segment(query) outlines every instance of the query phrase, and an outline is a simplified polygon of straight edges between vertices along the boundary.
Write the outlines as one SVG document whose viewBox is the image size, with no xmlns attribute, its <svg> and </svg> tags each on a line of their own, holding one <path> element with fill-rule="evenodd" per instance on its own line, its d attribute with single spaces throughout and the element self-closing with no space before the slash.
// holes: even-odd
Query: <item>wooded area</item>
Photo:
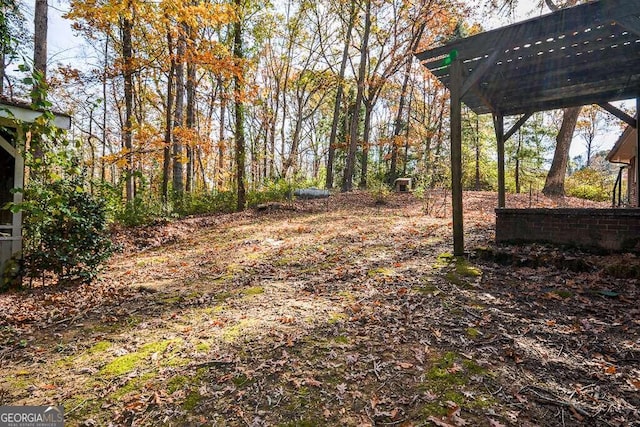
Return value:
<svg viewBox="0 0 640 427">
<path fill-rule="evenodd" d="M 482 31 L 465 3 L 428 0 L 410 3 L 395 0 L 350 2 L 332 0 L 313 2 L 292 0 L 276 5 L 242 1 L 231 3 L 176 1 L 151 2 L 132 0 L 125 2 L 70 2 L 69 17 L 77 33 L 88 42 L 83 64 L 50 62 L 44 67 L 41 41 L 46 21 L 42 8 L 36 8 L 34 67 L 48 83 L 48 99 L 56 110 L 72 113 L 75 125 L 71 137 L 76 141 L 88 184 L 93 191 L 137 207 L 123 215 L 133 216 L 141 209 L 156 216 L 245 207 L 260 202 L 260 192 L 283 192 L 283 187 L 299 186 L 338 187 L 345 191 L 393 182 L 398 176 L 410 176 L 419 187 L 448 187 L 449 179 L 448 91 L 414 59 L 413 53 Z M 560 123 L 547 114 L 525 129 L 509 147 L 507 186 L 514 192 L 529 187 L 540 191 L 546 172 L 545 163 Z M 464 188 L 496 188 L 495 153 L 491 124 L 465 109 Z M 3 55 L 2 94 L 8 98 L 28 96 L 30 88 L 12 71 L 31 45 L 28 33 L 18 30 L 25 27 L 24 12 L 10 0 L 4 0 L 9 34 Z M 563 169 L 557 174 L 564 180 Z"/>
</svg>

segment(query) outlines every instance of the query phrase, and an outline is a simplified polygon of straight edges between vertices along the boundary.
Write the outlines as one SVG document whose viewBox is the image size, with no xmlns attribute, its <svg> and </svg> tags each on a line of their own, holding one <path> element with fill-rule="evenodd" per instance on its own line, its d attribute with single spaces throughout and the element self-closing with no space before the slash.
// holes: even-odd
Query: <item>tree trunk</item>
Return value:
<svg viewBox="0 0 640 427">
<path fill-rule="evenodd" d="M 368 47 L 371 24 L 371 0 L 366 0 L 365 13 L 364 33 L 363 33 L 359 66 L 355 107 L 350 127 L 350 132 L 349 149 L 346 161 L 342 187 L 343 192 L 351 191 L 353 184 L 353 177 L 355 169 L 355 161 L 358 143 L 358 138 L 360 119 L 360 109 L 363 101 Z"/>
<path fill-rule="evenodd" d="M 351 34 L 355 19 L 355 1 L 351 1 L 350 6 L 349 19 L 347 29 L 345 36 L 345 41 L 338 79 L 338 85 L 336 89 L 336 94 L 329 142 L 327 159 L 326 182 L 326 189 L 333 189 L 333 173 L 335 158 L 335 147 L 340 117 L 341 106 L 344 87 L 344 77 L 349 55 L 349 50 L 351 39 Z"/>
<path fill-rule="evenodd" d="M 520 175 L 520 153 L 522 141 L 522 134 L 523 133 L 519 132 L 518 140 L 518 144 L 516 149 L 515 158 L 515 178 L 516 194 L 520 194 L 521 190 Z"/>
<path fill-rule="evenodd" d="M 163 150 L 163 164 L 162 187 L 162 200 L 164 209 L 168 211 L 169 203 L 169 181 L 171 173 L 171 148 L 172 136 L 173 90 L 175 70 L 175 59 L 173 53 L 173 39 L 170 30 L 167 33 L 167 42 L 168 52 L 170 59 L 170 67 L 167 79 L 167 92 L 165 118 L 165 130 Z"/>
<path fill-rule="evenodd" d="M 173 138 L 172 154 L 173 160 L 173 193 L 177 200 L 180 200 L 184 192 L 184 167 L 182 159 L 184 150 L 182 142 L 182 136 L 176 134 L 174 129 L 183 127 L 184 121 L 184 101 L 185 91 L 184 64 L 186 41 L 184 34 L 181 34 L 178 38 L 176 52 L 175 83 L 176 87 L 175 98 L 174 122 L 173 127 L 174 131 Z"/>
<path fill-rule="evenodd" d="M 5 61 L 5 52 L 1 50 L 0 51 L 0 96 L 4 95 L 4 89 L 5 69 L 6 66 Z"/>
<path fill-rule="evenodd" d="M 571 142 L 581 107 L 571 107 L 563 110 L 563 118 L 561 127 L 556 139 L 556 146 L 551 167 L 547 176 L 543 190 L 543 194 L 550 196 L 564 196 L 564 184 Z"/>
<path fill-rule="evenodd" d="M 475 141 L 475 190 L 478 191 L 480 190 L 480 149 L 479 122 L 479 118 L 478 115 L 475 115 L 476 122 L 475 135 L 474 133 Z"/>
<path fill-rule="evenodd" d="M 121 17 L 123 65 L 124 91 L 125 105 L 125 118 L 123 134 L 123 143 L 126 154 L 126 164 L 124 172 L 126 197 L 126 202 L 132 202 L 135 196 L 133 169 L 134 168 L 133 143 L 133 87 L 133 58 L 132 35 L 133 22 L 130 18 Z"/>
<path fill-rule="evenodd" d="M 246 202 L 245 177 L 245 145 L 244 122 L 244 103 L 243 99 L 244 85 L 244 66 L 243 62 L 244 58 L 242 34 L 242 23 L 239 18 L 234 24 L 234 55 L 240 64 L 240 71 L 234 75 L 235 107 L 235 137 L 236 171 L 237 197 L 237 211 L 241 211 L 245 209 Z M 242 6 L 242 0 L 235 0 L 235 4 L 239 13 Z"/>
<path fill-rule="evenodd" d="M 186 183 L 185 190 L 189 193 L 193 191 L 194 169 L 195 161 L 194 157 L 195 147 L 197 146 L 195 138 L 196 132 L 195 101 L 196 95 L 196 64 L 193 63 L 193 59 L 190 59 L 187 64 L 186 99 L 186 127 L 191 132 L 192 140 L 187 145 L 187 160 Z M 189 37 L 189 50 L 194 48 L 195 29 L 189 25 L 186 30 Z"/>
<path fill-rule="evenodd" d="M 34 104 L 44 101 L 44 91 L 46 87 L 47 65 L 47 44 L 48 22 L 48 7 L 47 0 L 35 0 L 34 21 L 34 70 L 41 75 L 41 81 L 37 82 L 39 86 L 35 92 Z"/>
<path fill-rule="evenodd" d="M 360 179 L 359 188 L 366 189 L 368 184 L 367 181 L 368 168 L 369 148 L 369 142 L 371 123 L 371 112 L 373 106 L 366 102 L 365 103 L 365 110 L 364 125 L 362 150 L 361 167 L 361 175 Z"/>
<path fill-rule="evenodd" d="M 397 114 L 394 124 L 393 136 L 391 142 L 391 161 L 389 173 L 389 184 L 393 184 L 398 175 L 397 176 L 398 146 L 398 138 L 402 131 L 403 124 L 402 119 L 404 111 L 404 106 L 406 99 L 410 75 L 413 55 L 410 55 L 407 59 L 407 63 L 404 74 Z"/>
<path fill-rule="evenodd" d="M 102 94 L 103 100 L 102 123 L 102 146 L 101 169 L 101 182 L 105 184 L 106 174 L 106 167 L 105 163 L 107 140 L 107 120 L 108 116 L 107 103 L 107 69 L 108 63 L 109 41 L 109 37 L 105 37 L 103 70 L 102 79 Z"/>
<path fill-rule="evenodd" d="M 219 131 L 218 154 L 217 188 L 218 192 L 224 185 L 224 171 L 225 167 L 224 163 L 225 159 L 226 144 L 225 137 L 225 115 L 227 107 L 227 100 L 226 95 L 224 92 L 224 82 L 220 76 L 218 80 L 218 85 L 220 97 L 220 124 Z"/>
</svg>

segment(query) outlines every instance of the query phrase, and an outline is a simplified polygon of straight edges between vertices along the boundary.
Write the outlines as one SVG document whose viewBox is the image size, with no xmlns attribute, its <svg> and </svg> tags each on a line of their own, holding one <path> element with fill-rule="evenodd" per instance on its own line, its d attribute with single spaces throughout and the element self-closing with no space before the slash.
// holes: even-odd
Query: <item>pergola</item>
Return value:
<svg viewBox="0 0 640 427">
<path fill-rule="evenodd" d="M 493 117 L 498 150 L 498 208 L 505 207 L 504 143 L 519 129 L 534 112 L 593 104 L 597 104 L 635 128 L 638 121 L 609 103 L 613 101 L 636 98 L 636 106 L 640 107 L 640 0 L 600 0 L 565 9 L 540 17 L 454 41 L 443 46 L 415 54 L 418 58 L 450 91 L 451 155 L 454 255 L 464 255 L 461 147 L 461 101 L 477 114 L 491 113 Z M 509 130 L 504 130 L 504 116 L 521 116 Z M 636 152 L 640 151 L 640 141 L 637 141 Z"/>
</svg>

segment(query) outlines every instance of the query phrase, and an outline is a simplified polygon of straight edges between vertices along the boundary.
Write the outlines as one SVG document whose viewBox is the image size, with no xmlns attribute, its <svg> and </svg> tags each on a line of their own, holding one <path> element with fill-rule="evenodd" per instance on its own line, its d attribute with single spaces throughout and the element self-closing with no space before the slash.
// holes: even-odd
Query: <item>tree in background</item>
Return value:
<svg viewBox="0 0 640 427">
<path fill-rule="evenodd" d="M 557 132 L 552 123 L 549 123 L 549 115 L 542 112 L 539 112 L 532 115 L 527 121 L 510 140 L 506 144 L 506 152 L 508 164 L 513 166 L 513 188 L 516 193 L 521 193 L 523 184 L 535 185 L 538 189 L 538 182 L 544 174 L 544 167 L 546 155 L 552 143 L 552 139 Z"/>
<path fill-rule="evenodd" d="M 366 186 L 368 176 L 378 179 L 389 176 L 390 170 L 409 175 L 426 174 L 421 182 L 443 186 L 448 172 L 444 160 L 447 155 L 447 93 L 432 75 L 412 59 L 413 52 L 433 46 L 445 38 L 468 13 L 452 1 L 421 0 L 410 4 L 400 0 L 345 2 L 341 0 L 288 0 L 283 8 L 247 1 L 224 4 L 190 0 L 140 1 L 91 0 L 71 3 L 75 29 L 94 43 L 96 60 L 88 71 L 62 67 L 54 68 L 55 101 L 78 110 L 77 124 L 91 178 L 98 181 L 91 188 L 115 187 L 112 194 L 121 193 L 131 216 L 144 211 L 167 215 L 206 211 L 233 204 L 235 210 L 256 202 L 258 193 L 293 185 L 317 185 L 339 175 Z M 72 93 L 82 87 L 81 101 Z M 102 99 L 91 100 L 92 91 Z M 241 25 L 238 44 L 238 21 Z"/>
<path fill-rule="evenodd" d="M 8 76 L 5 72 L 7 66 L 17 57 L 20 50 L 20 45 L 25 46 L 27 37 L 26 30 L 24 23 L 24 17 L 15 0 L 0 0 L 0 96 L 5 95 L 5 83 L 11 84 Z M 12 96 L 12 90 L 9 86 L 10 93 L 7 95 Z"/>
<path fill-rule="evenodd" d="M 581 136 L 584 142 L 586 150 L 586 157 L 585 166 L 590 167 L 592 157 L 599 147 L 596 143 L 596 137 L 604 130 L 610 127 L 614 120 L 612 116 L 597 106 L 594 105 L 584 106 L 576 124 L 576 130 L 579 136 Z"/>
<path fill-rule="evenodd" d="M 234 103 L 235 119 L 236 123 L 235 128 L 235 145 L 236 167 L 237 203 L 237 211 L 244 210 L 246 204 L 245 171 L 245 152 L 244 111 L 245 105 L 244 96 L 245 74 L 243 70 L 245 66 L 243 62 L 244 58 L 242 18 L 236 20 L 233 27 L 234 41 L 233 50 L 236 60 L 241 71 L 237 72 L 234 77 Z M 242 0 L 235 0 L 236 12 L 242 16 L 243 10 Z"/>
<path fill-rule="evenodd" d="M 44 89 L 46 85 L 47 71 L 47 58 L 48 12 L 48 7 L 47 0 L 36 0 L 34 12 L 34 49 L 33 62 L 35 71 L 42 77 L 36 81 L 43 86 L 34 91 L 33 103 L 38 104 L 44 102 L 44 99 L 39 99 L 38 96 L 43 96 L 47 93 Z"/>
</svg>

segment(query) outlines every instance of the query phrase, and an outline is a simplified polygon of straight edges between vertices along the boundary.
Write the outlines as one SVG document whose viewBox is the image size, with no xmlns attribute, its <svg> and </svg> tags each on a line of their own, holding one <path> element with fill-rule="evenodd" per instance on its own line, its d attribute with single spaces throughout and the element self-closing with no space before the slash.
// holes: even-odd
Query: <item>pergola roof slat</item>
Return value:
<svg viewBox="0 0 640 427">
<path fill-rule="evenodd" d="M 456 58 L 462 62 L 464 76 L 474 75 L 474 71 L 481 68 L 484 72 L 476 73 L 472 81 L 466 83 L 462 101 L 477 114 L 493 112 L 520 114 L 534 110 L 557 108 L 617 100 L 622 96 L 634 97 L 639 89 L 636 75 L 640 75 L 640 0 L 601 0 L 566 9 L 544 16 L 451 42 L 447 45 L 416 54 L 441 82 L 450 87 L 449 63 Z M 628 78 L 611 78 L 612 74 L 624 75 Z"/>
</svg>

